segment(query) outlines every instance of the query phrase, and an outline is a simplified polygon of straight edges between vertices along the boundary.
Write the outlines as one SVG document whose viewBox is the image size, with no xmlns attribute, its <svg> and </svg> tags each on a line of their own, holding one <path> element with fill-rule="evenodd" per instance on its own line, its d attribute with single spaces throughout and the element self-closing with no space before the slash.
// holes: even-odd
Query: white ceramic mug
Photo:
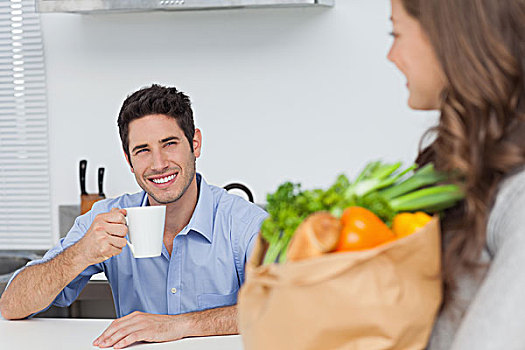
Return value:
<svg viewBox="0 0 525 350">
<path fill-rule="evenodd" d="M 131 250 L 135 258 L 144 258 L 160 256 L 162 251 L 162 246 L 165 221 L 165 216 L 166 206 L 147 206 L 141 207 L 125 208 L 127 212 L 126 220 L 129 231 L 128 234 L 129 240 L 127 243 Z"/>
</svg>

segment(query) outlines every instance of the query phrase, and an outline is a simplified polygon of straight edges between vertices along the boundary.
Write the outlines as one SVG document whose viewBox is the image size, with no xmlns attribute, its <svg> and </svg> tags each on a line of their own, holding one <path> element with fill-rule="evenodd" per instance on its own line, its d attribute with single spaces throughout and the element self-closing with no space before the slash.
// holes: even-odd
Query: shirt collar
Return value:
<svg viewBox="0 0 525 350">
<path fill-rule="evenodd" d="M 212 231 L 214 212 L 214 201 L 213 194 L 210 187 L 200 173 L 196 173 L 196 177 L 198 189 L 198 197 L 196 206 L 188 225 L 178 234 L 186 235 L 191 230 L 201 235 L 211 243 L 213 236 L 213 229 Z M 141 206 L 148 206 L 148 197 L 145 193 Z"/>
<path fill-rule="evenodd" d="M 148 201 L 148 196 L 146 192 L 144 190 L 144 195 L 140 206 L 143 207 L 149 206 Z"/>
</svg>

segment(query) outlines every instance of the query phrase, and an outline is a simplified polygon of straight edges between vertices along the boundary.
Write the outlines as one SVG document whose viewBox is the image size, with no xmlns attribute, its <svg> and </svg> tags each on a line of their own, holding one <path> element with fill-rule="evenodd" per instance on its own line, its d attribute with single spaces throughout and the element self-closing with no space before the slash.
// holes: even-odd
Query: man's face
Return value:
<svg viewBox="0 0 525 350">
<path fill-rule="evenodd" d="M 140 187 L 147 192 L 151 205 L 174 203 L 182 197 L 195 177 L 195 161 L 200 155 L 201 136 L 200 130 L 196 129 L 193 141 L 194 152 L 191 151 L 191 147 L 182 130 L 175 119 L 164 115 L 148 115 L 130 122 L 128 131 L 129 145 L 129 151 L 130 155 L 128 161 L 132 167 L 131 169 Z"/>
</svg>

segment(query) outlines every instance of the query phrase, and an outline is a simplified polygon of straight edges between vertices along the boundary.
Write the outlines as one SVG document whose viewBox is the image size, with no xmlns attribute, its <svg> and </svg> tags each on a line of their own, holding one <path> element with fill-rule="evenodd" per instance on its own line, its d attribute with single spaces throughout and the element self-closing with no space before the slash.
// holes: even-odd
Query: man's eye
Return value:
<svg viewBox="0 0 525 350">
<path fill-rule="evenodd" d="M 148 151 L 147 149 L 141 149 L 137 151 L 136 150 L 135 155 L 140 155 L 138 154 L 144 153 Z"/>
<path fill-rule="evenodd" d="M 177 144 L 176 142 L 172 141 L 170 142 L 168 142 L 164 145 L 167 146 L 173 146 Z"/>
</svg>

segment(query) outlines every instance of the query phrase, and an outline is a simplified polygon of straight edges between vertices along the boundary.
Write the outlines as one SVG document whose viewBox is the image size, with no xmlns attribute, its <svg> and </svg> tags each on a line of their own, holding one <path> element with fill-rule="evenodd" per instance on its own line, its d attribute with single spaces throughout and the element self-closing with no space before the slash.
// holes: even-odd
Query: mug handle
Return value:
<svg viewBox="0 0 525 350">
<path fill-rule="evenodd" d="M 135 251 L 133 246 L 131 242 L 128 240 L 129 236 L 129 235 L 128 233 L 128 238 L 126 239 L 126 243 L 129 247 L 132 252 L 133 256 L 135 255 Z M 125 216 L 126 225 L 128 226 L 128 230 L 129 232 L 128 220 L 127 216 Z"/>
<path fill-rule="evenodd" d="M 126 239 L 126 243 L 129 247 L 132 252 L 133 255 L 135 255 L 135 251 L 133 245 L 127 240 Z"/>
</svg>

